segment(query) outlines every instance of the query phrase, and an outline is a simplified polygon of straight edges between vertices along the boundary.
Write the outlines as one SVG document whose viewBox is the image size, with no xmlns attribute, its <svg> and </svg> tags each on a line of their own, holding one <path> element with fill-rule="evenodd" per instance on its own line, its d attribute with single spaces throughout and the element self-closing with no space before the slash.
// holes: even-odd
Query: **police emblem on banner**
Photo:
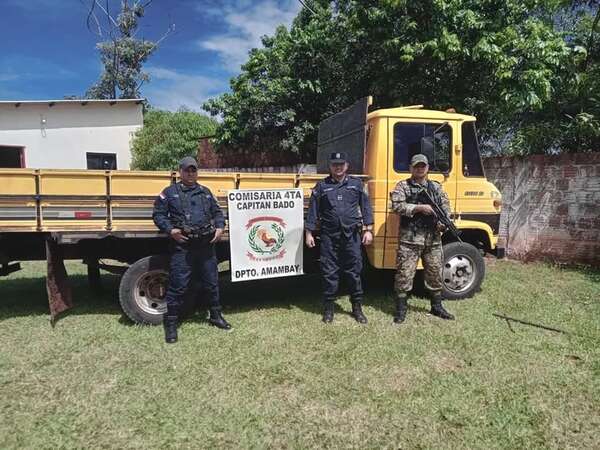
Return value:
<svg viewBox="0 0 600 450">
<path fill-rule="evenodd" d="M 262 260 L 266 261 L 270 260 L 283 258 L 286 250 L 284 246 L 286 238 L 286 233 L 285 231 L 286 225 L 283 219 L 279 217 L 263 216 L 250 219 L 246 225 L 248 232 L 247 238 L 250 249 L 247 253 L 247 257 L 253 261 Z"/>
</svg>

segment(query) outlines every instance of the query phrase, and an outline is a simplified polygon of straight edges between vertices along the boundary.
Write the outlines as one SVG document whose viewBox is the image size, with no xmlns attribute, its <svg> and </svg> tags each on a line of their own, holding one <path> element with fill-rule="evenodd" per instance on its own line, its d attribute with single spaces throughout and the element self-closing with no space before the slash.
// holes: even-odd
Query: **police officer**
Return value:
<svg viewBox="0 0 600 450">
<path fill-rule="evenodd" d="M 360 324 L 366 324 L 367 320 L 361 308 L 363 293 L 361 279 L 362 263 L 361 244 L 370 245 L 372 241 L 373 214 L 368 196 L 364 190 L 363 183 L 359 178 L 347 175 L 349 165 L 345 152 L 331 153 L 329 163 L 330 175 L 317 183 L 312 192 L 310 199 L 308 215 L 305 226 L 306 230 L 306 245 L 311 248 L 315 246 L 314 233 L 320 221 L 320 266 L 323 283 L 324 307 L 323 322 L 332 323 L 334 315 L 334 302 L 337 294 L 341 272 L 345 275 L 350 291 L 350 298 L 352 305 L 352 315 Z"/>
<path fill-rule="evenodd" d="M 425 283 L 431 294 L 431 314 L 451 321 L 455 317 L 445 310 L 442 305 L 442 268 L 443 260 L 441 234 L 445 229 L 443 225 L 436 221 L 433 209 L 422 191 L 426 189 L 434 201 L 449 215 L 450 211 L 449 200 L 440 183 L 427 179 L 429 167 L 427 157 L 421 153 L 412 157 L 410 165 L 411 178 L 398 182 L 391 194 L 392 210 L 400 215 L 399 245 L 397 253 L 397 271 L 395 279 L 396 310 L 393 322 L 400 325 L 405 319 L 407 310 L 407 297 L 412 288 L 419 257 L 422 259 L 425 272 Z"/>
<path fill-rule="evenodd" d="M 218 271 L 214 244 L 219 241 L 224 229 L 224 216 L 210 190 L 197 183 L 198 173 L 198 164 L 193 157 L 185 157 L 180 161 L 179 170 L 181 181 L 164 189 L 156 199 L 154 204 L 153 219 L 158 228 L 171 237 L 170 248 L 171 253 L 169 283 L 165 298 L 167 305 L 167 312 L 164 317 L 165 339 L 167 343 L 177 342 L 177 326 L 184 295 L 192 279 L 200 281 L 203 289 L 208 297 L 210 310 L 209 323 L 219 328 L 228 330 L 232 327 L 222 316 L 219 298 Z"/>
</svg>

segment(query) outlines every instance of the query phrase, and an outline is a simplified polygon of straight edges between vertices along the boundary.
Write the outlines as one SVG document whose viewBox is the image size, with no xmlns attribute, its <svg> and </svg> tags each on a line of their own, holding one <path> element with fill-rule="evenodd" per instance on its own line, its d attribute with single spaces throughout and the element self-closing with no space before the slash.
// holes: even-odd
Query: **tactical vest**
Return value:
<svg viewBox="0 0 600 450">
<path fill-rule="evenodd" d="M 421 213 L 417 213 L 411 217 L 405 216 L 401 216 L 401 226 L 404 228 L 411 228 L 414 230 L 435 230 L 435 215 L 426 215 Z M 423 186 L 416 183 L 409 179 L 407 182 L 408 186 L 408 190 L 406 200 L 407 203 L 420 205 L 421 204 L 430 204 L 426 196 L 423 192 Z M 438 194 L 432 181 L 427 180 L 426 188 L 431 197 L 437 202 L 438 200 Z"/>
<path fill-rule="evenodd" d="M 180 207 L 183 213 L 183 224 L 187 226 L 191 226 L 192 207 L 190 198 L 192 194 L 193 190 L 183 190 L 181 183 L 176 183 L 176 189 L 179 195 Z M 203 186 L 198 185 L 201 194 L 197 196 L 202 208 L 205 221 L 202 225 L 210 223 L 210 211 L 208 206 L 206 196 L 209 194 Z"/>
</svg>

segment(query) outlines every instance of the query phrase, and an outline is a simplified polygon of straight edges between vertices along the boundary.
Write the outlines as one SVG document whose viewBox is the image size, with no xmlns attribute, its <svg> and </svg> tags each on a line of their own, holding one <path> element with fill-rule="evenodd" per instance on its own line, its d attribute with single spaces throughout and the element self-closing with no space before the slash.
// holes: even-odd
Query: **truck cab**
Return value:
<svg viewBox="0 0 600 450">
<path fill-rule="evenodd" d="M 409 161 L 417 153 L 424 153 L 430 162 L 429 179 L 440 182 L 450 201 L 453 221 L 460 232 L 461 243 L 447 231 L 442 237 L 445 259 L 444 282 L 447 287 L 444 294 L 449 298 L 462 298 L 470 296 L 478 289 L 484 274 L 483 254 L 492 253 L 501 256 L 504 250 L 498 248 L 498 237 L 501 207 L 501 195 L 497 188 L 486 179 L 478 145 L 475 117 L 450 111 L 427 110 L 420 105 L 371 110 L 372 98 L 367 96 L 351 107 L 333 116 L 322 123 L 319 134 L 318 169 L 323 172 L 326 154 L 336 150 L 350 152 L 351 169 L 354 173 L 364 175 L 374 211 L 374 243 L 366 249 L 366 256 L 371 266 L 377 269 L 395 269 L 399 230 L 399 216 L 391 210 L 390 193 L 398 182 L 410 178 Z"/>
</svg>

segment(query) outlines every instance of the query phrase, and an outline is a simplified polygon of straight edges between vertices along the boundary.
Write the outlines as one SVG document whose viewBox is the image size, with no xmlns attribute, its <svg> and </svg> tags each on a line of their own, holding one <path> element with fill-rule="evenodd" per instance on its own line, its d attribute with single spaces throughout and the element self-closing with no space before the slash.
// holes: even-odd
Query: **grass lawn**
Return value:
<svg viewBox="0 0 600 450">
<path fill-rule="evenodd" d="M 346 296 L 340 299 L 335 323 L 327 327 L 320 322 L 319 279 L 313 276 L 223 286 L 225 316 L 236 328 L 229 334 L 208 326 L 202 313 L 182 325 L 178 345 L 164 345 L 162 327 L 137 327 L 122 316 L 116 300 L 117 277 L 104 275 L 105 293 L 93 295 L 88 288 L 82 264 L 68 264 L 77 305 L 51 329 L 48 318 L 42 263 L 27 263 L 24 270 L 0 281 L 0 448 L 162 448 L 248 447 L 303 448 L 600 448 L 600 272 L 561 269 L 541 264 L 522 265 L 514 262 L 490 260 L 483 290 L 471 300 L 446 304 L 459 320 L 447 323 L 427 314 L 428 301 L 413 299 L 406 323 L 400 327 L 391 326 L 392 298 L 388 287 L 369 285 L 365 311 L 370 321 L 367 327 L 357 325 L 349 315 L 350 305 Z M 491 315 L 496 312 L 566 330 L 568 335 L 517 324 L 511 325 Z"/>
</svg>

